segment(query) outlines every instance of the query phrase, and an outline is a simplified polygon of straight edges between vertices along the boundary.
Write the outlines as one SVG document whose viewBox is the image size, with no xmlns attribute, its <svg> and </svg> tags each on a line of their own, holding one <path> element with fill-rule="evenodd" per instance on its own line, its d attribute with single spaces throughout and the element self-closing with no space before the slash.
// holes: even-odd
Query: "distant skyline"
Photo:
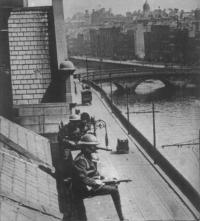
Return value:
<svg viewBox="0 0 200 221">
<path fill-rule="evenodd" d="M 128 11 L 142 10 L 142 7 L 145 1 L 146 0 L 92 0 L 64 0 L 64 5 L 65 17 L 70 17 L 75 13 L 80 11 L 84 11 L 87 9 L 89 10 L 101 8 L 103 7 L 107 9 L 111 8 L 113 13 L 116 14 L 124 14 Z M 182 9 L 186 11 L 189 11 L 193 9 L 200 8 L 200 0 L 147 0 L 150 6 L 151 10 L 153 10 L 159 7 L 162 9 L 166 8 L 175 8 Z"/>
<path fill-rule="evenodd" d="M 70 17 L 75 13 L 78 12 L 83 12 L 87 9 L 89 10 L 101 8 L 103 7 L 107 9 L 111 8 L 113 13 L 116 14 L 124 14 L 128 11 L 132 12 L 136 10 L 142 10 L 142 7 L 145 1 L 146 0 L 63 0 L 64 4 L 64 10 L 65 18 Z M 147 0 L 151 8 L 151 10 L 153 10 L 159 7 L 162 9 L 172 8 L 176 8 L 186 10 L 184 11 L 189 11 L 193 9 L 200 8 L 200 0 Z M 46 5 L 51 5 L 51 0 L 29 0 L 29 6 Z"/>
</svg>

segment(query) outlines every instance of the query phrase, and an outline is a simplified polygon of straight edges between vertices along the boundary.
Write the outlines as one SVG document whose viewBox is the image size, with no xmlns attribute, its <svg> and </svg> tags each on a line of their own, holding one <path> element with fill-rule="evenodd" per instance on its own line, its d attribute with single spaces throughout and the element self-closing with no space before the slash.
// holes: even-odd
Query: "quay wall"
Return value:
<svg viewBox="0 0 200 221">
<path fill-rule="evenodd" d="M 151 158 L 165 173 L 174 183 L 190 201 L 196 209 L 200 212 L 200 195 L 192 186 L 166 158 L 156 149 L 153 146 L 134 126 L 130 123 L 117 107 L 113 104 L 108 96 L 105 91 L 104 91 L 97 85 L 94 82 L 90 81 L 83 80 L 83 82 L 88 84 L 93 87 L 96 91 L 98 91 L 112 110 L 112 111 L 122 124 L 129 132 L 134 139 L 138 142 L 145 151 Z"/>
</svg>

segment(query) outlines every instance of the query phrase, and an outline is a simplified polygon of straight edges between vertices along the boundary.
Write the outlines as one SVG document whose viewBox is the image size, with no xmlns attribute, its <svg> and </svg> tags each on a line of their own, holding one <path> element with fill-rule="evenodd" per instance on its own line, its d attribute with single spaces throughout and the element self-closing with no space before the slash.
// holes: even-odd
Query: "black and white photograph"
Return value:
<svg viewBox="0 0 200 221">
<path fill-rule="evenodd" d="M 200 0 L 195 0 L 0 0 L 0 221 L 200 221 Z"/>
</svg>

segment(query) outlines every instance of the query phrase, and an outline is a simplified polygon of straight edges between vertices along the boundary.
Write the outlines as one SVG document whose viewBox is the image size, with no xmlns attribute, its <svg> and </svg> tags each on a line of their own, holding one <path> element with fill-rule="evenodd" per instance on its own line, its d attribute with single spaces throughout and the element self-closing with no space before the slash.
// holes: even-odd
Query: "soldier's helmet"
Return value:
<svg viewBox="0 0 200 221">
<path fill-rule="evenodd" d="M 78 143 L 79 145 L 84 146 L 95 146 L 99 145 L 99 143 L 97 139 L 94 135 L 90 134 L 86 134 L 84 135 L 83 135 Z"/>
<path fill-rule="evenodd" d="M 80 116 L 75 114 L 73 116 L 72 114 L 69 118 L 70 121 L 80 121 Z"/>
</svg>

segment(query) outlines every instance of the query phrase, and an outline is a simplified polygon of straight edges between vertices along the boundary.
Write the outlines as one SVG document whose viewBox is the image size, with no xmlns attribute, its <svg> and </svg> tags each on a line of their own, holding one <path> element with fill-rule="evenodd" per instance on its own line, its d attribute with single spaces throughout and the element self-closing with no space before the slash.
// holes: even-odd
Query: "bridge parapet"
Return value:
<svg viewBox="0 0 200 221">
<path fill-rule="evenodd" d="M 110 79 L 110 74 L 112 78 L 119 78 L 130 77 L 153 76 L 196 76 L 200 77 L 200 70 L 198 69 L 186 69 L 188 70 L 178 69 L 174 70 L 174 69 L 151 70 L 139 70 L 136 68 L 125 68 L 123 69 L 111 69 L 95 70 L 91 70 L 87 72 L 78 72 L 78 71 L 73 75 L 77 78 L 92 80 L 99 81 L 97 80 L 102 80 L 106 81 Z"/>
<path fill-rule="evenodd" d="M 185 87 L 189 84 L 193 83 L 196 87 L 200 85 L 200 72 L 197 70 L 184 70 L 184 72 L 181 70 L 157 70 L 141 71 L 131 68 L 133 69 L 115 69 L 96 71 L 91 71 L 79 73 L 75 74 L 75 77 L 80 79 L 78 80 L 90 80 L 96 82 L 96 83 L 101 82 L 108 82 L 112 81 L 119 89 L 125 88 L 125 83 L 126 85 L 131 83 L 132 90 L 134 91 L 138 85 L 146 80 L 158 80 L 162 82 L 165 86 L 169 88 L 176 87 Z"/>
<path fill-rule="evenodd" d="M 174 71 L 178 70 L 185 71 L 195 71 L 199 72 L 200 68 L 199 66 L 183 66 L 172 64 L 171 64 L 151 63 L 146 61 L 140 61 L 136 60 L 130 61 L 120 61 L 107 59 L 89 58 L 87 56 L 87 63 L 88 69 L 97 69 L 97 67 L 103 69 L 125 69 L 136 68 L 136 69 L 145 71 L 146 70 L 162 70 L 164 69 L 170 71 Z M 74 63 L 77 67 L 86 67 L 86 57 L 76 56 L 69 57 Z"/>
</svg>

